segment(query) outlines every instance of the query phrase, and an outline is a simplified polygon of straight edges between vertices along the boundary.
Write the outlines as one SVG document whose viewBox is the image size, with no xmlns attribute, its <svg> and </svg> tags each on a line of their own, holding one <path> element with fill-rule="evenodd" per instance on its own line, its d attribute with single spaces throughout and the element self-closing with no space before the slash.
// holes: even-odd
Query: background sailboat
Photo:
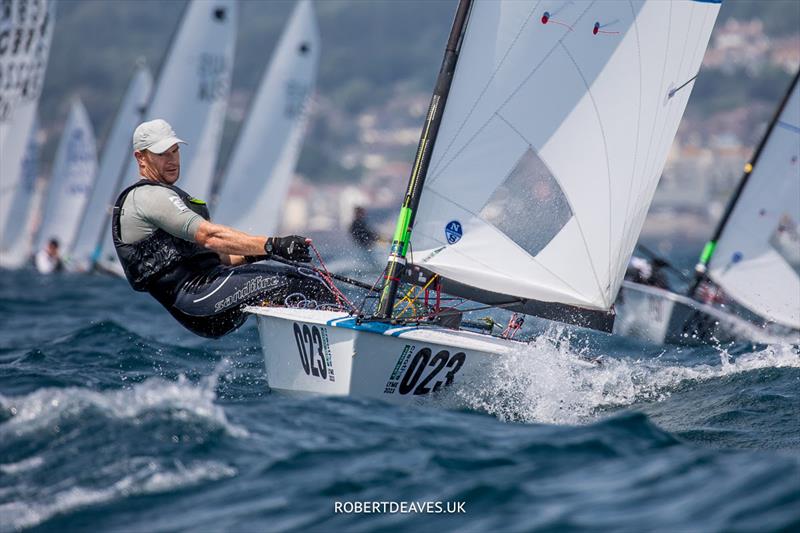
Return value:
<svg viewBox="0 0 800 533">
<path fill-rule="evenodd" d="M 145 114 L 146 119 L 164 118 L 188 144 L 181 148 L 181 179 L 180 186 L 198 198 L 207 199 L 210 192 L 226 110 L 233 66 L 238 6 L 235 0 L 193 0 L 188 6 L 159 74 L 157 83 Z M 117 260 L 108 226 L 99 259 L 106 269 L 116 271 Z M 138 170 L 132 155 L 126 161 L 121 188 L 138 180 Z"/>
<path fill-rule="evenodd" d="M 394 238 L 378 313 L 379 321 L 362 322 L 341 313 L 292 309 L 249 308 L 257 315 L 271 388 L 343 394 L 364 394 L 399 401 L 430 393 L 469 375 L 478 376 L 485 361 L 514 349 L 513 341 L 467 332 L 420 325 L 421 316 L 399 314 L 392 301 L 400 276 L 412 274 L 419 285 L 443 282 L 444 292 L 551 317 L 564 308 L 563 319 L 581 323 L 581 314 L 606 313 L 612 306 L 695 79 L 719 8 L 716 3 L 688 1 L 598 2 L 594 3 L 461 1 L 440 76 L 432 98 Z M 459 52 L 460 28 L 472 4 Z"/>
<path fill-rule="evenodd" d="M 33 236 L 41 206 L 42 187 L 38 180 L 39 168 L 40 144 L 38 138 L 38 123 L 34 121 L 26 149 L 25 156 L 21 163 L 21 180 L 16 188 L 13 201 L 8 215 L 11 223 L 7 225 L 0 239 L 0 268 L 15 269 L 23 267 L 32 255 Z"/>
<path fill-rule="evenodd" d="M 44 82 L 55 20 L 55 0 L 46 0 L 32 4 L 25 0 L 11 0 L 3 4 L 3 10 L 11 16 L 3 22 L 8 24 L 5 35 L 8 42 L 0 56 L 0 73 L 17 73 L 12 84 L 10 74 L 7 82 L 0 84 L 0 158 L 0 236 L 4 235 L 7 224 L 19 227 L 23 225 L 22 221 L 11 218 L 12 211 L 11 207 L 22 181 L 22 164 L 30 135 L 34 128 L 37 106 Z M 11 35 L 25 36 L 18 47 L 11 45 Z M 0 247 L 10 246 L 10 242 L 2 241 Z"/>
<path fill-rule="evenodd" d="M 283 204 L 300 152 L 316 77 L 319 58 L 319 34 L 311 1 L 302 0 L 296 6 L 261 81 L 227 168 L 218 199 L 212 207 L 214 221 L 256 234 L 275 234 Z"/>
<path fill-rule="evenodd" d="M 84 105 L 77 97 L 72 104 L 56 154 L 45 203 L 42 214 L 42 221 L 35 244 L 35 251 L 40 249 L 52 238 L 58 239 L 61 251 L 70 250 L 75 240 L 79 224 L 93 186 L 97 170 L 97 156 L 94 132 Z"/>
<path fill-rule="evenodd" d="M 140 123 L 152 89 L 152 76 L 149 70 L 144 64 L 139 64 L 124 96 L 111 130 L 107 138 L 100 163 L 97 179 L 79 228 L 77 239 L 69 255 L 71 259 L 71 268 L 85 270 L 90 267 L 105 231 L 116 194 L 119 189 L 120 167 L 128 165 L 131 154 L 131 134 L 135 127 Z"/>
<path fill-rule="evenodd" d="M 713 236 L 706 245 L 697 268 L 699 274 L 686 296 L 659 289 L 626 282 L 615 331 L 657 342 L 680 343 L 744 341 L 766 342 L 797 341 L 800 335 L 800 203 L 800 87 L 797 73 L 752 159 L 745 167 L 745 172 Z"/>
<path fill-rule="evenodd" d="M 731 206 L 702 258 L 702 263 L 708 265 L 707 277 L 730 297 L 766 321 L 800 331 L 800 84 L 799 72 L 795 77 L 780 110 L 753 159 L 748 165 L 740 188 L 731 202 Z"/>
</svg>

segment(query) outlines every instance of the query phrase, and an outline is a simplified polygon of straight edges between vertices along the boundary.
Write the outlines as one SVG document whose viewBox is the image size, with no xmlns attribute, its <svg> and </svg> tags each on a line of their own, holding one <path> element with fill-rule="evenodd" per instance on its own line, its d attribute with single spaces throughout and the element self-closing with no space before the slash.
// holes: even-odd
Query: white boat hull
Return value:
<svg viewBox="0 0 800 533">
<path fill-rule="evenodd" d="M 311 393 L 340 396 L 356 396 L 378 398 L 397 403 L 415 403 L 432 396 L 441 397 L 446 390 L 474 382 L 482 375 L 482 369 L 498 357 L 524 347 L 523 343 L 462 331 L 455 331 L 434 327 L 397 327 L 376 323 L 356 324 L 356 320 L 341 312 L 317 311 L 283 308 L 250 307 L 246 310 L 257 317 L 269 388 L 288 393 Z"/>
<path fill-rule="evenodd" d="M 666 343 L 672 344 L 726 343 L 736 341 L 771 343 L 780 342 L 800 342 L 800 337 L 798 333 L 771 331 L 716 307 L 700 303 L 693 299 L 659 288 L 625 281 L 615 304 L 616 316 L 613 333 L 620 335 L 637 338 L 660 344 Z"/>
</svg>

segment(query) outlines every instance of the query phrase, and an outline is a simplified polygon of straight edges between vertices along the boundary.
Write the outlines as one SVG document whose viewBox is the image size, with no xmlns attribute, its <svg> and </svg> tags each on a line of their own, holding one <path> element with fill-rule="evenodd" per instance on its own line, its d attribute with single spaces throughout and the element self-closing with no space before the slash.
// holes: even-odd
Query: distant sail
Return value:
<svg viewBox="0 0 800 533">
<path fill-rule="evenodd" d="M 192 0 L 186 10 L 165 61 L 161 67 L 159 77 L 145 115 L 147 119 L 163 118 L 170 123 L 180 138 L 189 144 L 181 146 L 181 178 L 178 185 L 198 198 L 207 199 L 210 193 L 227 106 L 233 66 L 238 6 L 236 0 Z M 117 262 L 109 225 L 104 238 L 101 256 L 103 261 Z M 120 190 L 138 179 L 138 168 L 131 154 Z"/>
<path fill-rule="evenodd" d="M 36 241 L 35 252 L 40 249 L 53 237 L 58 240 L 62 251 L 70 250 L 75 239 L 79 223 L 93 186 L 97 170 L 97 156 L 94 132 L 85 108 L 77 98 L 73 103 L 59 143 L 48 188 L 47 197 L 42 214 L 42 222 Z"/>
<path fill-rule="evenodd" d="M 235 0 L 193 0 L 189 6 L 166 62 L 160 69 L 160 76 L 151 102 L 146 113 L 147 119 L 163 118 L 171 124 L 178 135 L 189 144 L 181 147 L 181 177 L 180 186 L 199 198 L 207 198 L 210 192 L 227 106 L 233 66 L 236 37 L 238 5 Z M 138 175 L 133 157 L 127 177 L 128 183 L 133 183 Z"/>
<path fill-rule="evenodd" d="M 1 11 L 9 15 L 10 19 L 0 14 L 0 34 L 0 74 L 3 78 L 0 87 L 0 165 L 0 236 L 4 233 L 11 216 L 11 206 L 22 178 L 21 169 L 29 137 L 32 131 L 39 99 L 44 82 L 55 18 L 55 0 L 32 2 L 26 0 L 9 0 L 3 2 Z"/>
<path fill-rule="evenodd" d="M 110 210 L 115 200 L 115 196 L 119 188 L 120 172 L 123 165 L 127 166 L 132 156 L 131 136 L 134 129 L 140 123 L 152 89 L 152 76 L 147 66 L 141 65 L 137 68 L 124 96 L 109 135 L 106 140 L 94 189 L 87 205 L 73 249 L 68 254 L 73 262 L 79 264 L 84 268 L 88 267 L 110 218 Z"/>
<path fill-rule="evenodd" d="M 750 310 L 767 319 L 800 330 L 800 84 L 795 76 L 793 87 L 784 107 L 769 134 L 735 205 L 720 235 L 709 264 L 709 277 L 730 296 Z"/>
<path fill-rule="evenodd" d="M 36 225 L 40 207 L 41 191 L 38 181 L 40 146 L 38 138 L 38 124 L 35 120 L 29 137 L 24 158 L 21 164 L 21 180 L 15 190 L 9 214 L 9 221 L 0 240 L 0 267 L 14 269 L 22 267 L 31 258 L 33 241 L 33 232 Z"/>
<path fill-rule="evenodd" d="M 212 214 L 215 221 L 255 234 L 273 234 L 277 229 L 282 208 L 299 154 L 308 117 L 308 109 L 315 82 L 319 55 L 319 35 L 311 1 L 302 0 L 297 5 L 263 76 L 227 168 L 217 204 L 213 206 Z"/>
<path fill-rule="evenodd" d="M 516 297 L 604 310 L 612 306 L 701 63 L 720 5 L 706 1 L 604 1 L 600 2 L 476 0 L 471 13 L 412 234 L 413 261 L 441 275 L 471 287 Z"/>
</svg>

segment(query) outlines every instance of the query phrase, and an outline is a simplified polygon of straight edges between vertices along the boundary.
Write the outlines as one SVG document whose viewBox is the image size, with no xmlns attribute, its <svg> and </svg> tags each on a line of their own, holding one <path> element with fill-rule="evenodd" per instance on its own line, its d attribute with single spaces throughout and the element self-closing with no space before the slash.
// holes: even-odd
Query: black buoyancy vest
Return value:
<svg viewBox="0 0 800 533">
<path fill-rule="evenodd" d="M 121 238 L 120 218 L 124 202 L 128 194 L 135 188 L 147 185 L 165 187 L 175 192 L 187 207 L 208 221 L 210 217 L 208 209 L 204 202 L 199 201 L 178 187 L 142 179 L 124 190 L 119 196 L 114 206 L 112 216 L 112 235 L 115 248 L 128 281 L 135 290 L 152 292 L 159 300 L 171 298 L 178 284 L 192 274 L 218 266 L 221 262 L 218 254 L 195 243 L 181 239 L 159 228 L 148 237 L 133 243 L 124 243 Z"/>
</svg>

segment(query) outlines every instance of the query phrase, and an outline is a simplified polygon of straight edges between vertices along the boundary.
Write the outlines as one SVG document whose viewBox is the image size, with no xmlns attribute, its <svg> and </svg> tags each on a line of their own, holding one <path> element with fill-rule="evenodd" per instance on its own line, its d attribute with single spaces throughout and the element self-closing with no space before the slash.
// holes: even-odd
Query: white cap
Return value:
<svg viewBox="0 0 800 533">
<path fill-rule="evenodd" d="M 133 147 L 134 151 L 139 151 L 148 150 L 157 154 L 161 154 L 175 144 L 179 143 L 186 144 L 186 142 L 177 137 L 174 131 L 169 123 L 162 119 L 157 119 L 142 123 L 135 129 L 133 136 Z"/>
</svg>

